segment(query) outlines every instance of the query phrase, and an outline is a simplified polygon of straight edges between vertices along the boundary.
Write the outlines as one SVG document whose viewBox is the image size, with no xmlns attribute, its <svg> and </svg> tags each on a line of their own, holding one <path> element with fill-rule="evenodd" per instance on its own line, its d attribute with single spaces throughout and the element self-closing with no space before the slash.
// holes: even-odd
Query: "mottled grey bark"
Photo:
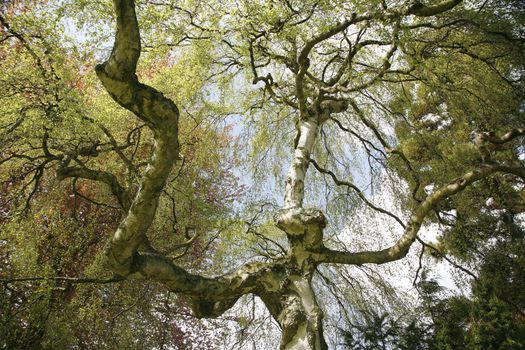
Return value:
<svg viewBox="0 0 525 350">
<path fill-rule="evenodd" d="M 328 348 L 323 335 L 323 313 L 317 302 L 315 293 L 312 287 L 311 280 L 315 269 L 305 272 L 290 265 L 279 275 L 275 275 L 275 277 L 283 277 L 279 281 L 280 288 L 274 292 L 265 292 L 259 295 L 282 330 L 280 345 L 280 350 L 299 350 L 308 349 L 323 350 Z"/>
<path fill-rule="evenodd" d="M 323 333 L 323 311 L 319 306 L 316 299 L 315 293 L 312 287 L 311 282 L 313 271 L 305 275 L 292 275 L 289 279 L 289 286 L 283 295 L 283 309 L 277 319 L 283 331 L 280 348 L 284 350 L 299 350 L 308 349 L 323 350 L 328 348 Z"/>
<path fill-rule="evenodd" d="M 154 89 L 139 82 L 135 73 L 137 64 L 140 54 L 140 36 L 133 1 L 114 0 L 117 16 L 117 29 L 114 47 L 110 57 L 105 63 L 97 66 L 96 71 L 98 76 L 105 88 L 117 103 L 134 113 L 148 125 L 154 134 L 154 150 L 138 191 L 125 218 L 121 223 L 118 229 L 107 245 L 107 253 L 108 261 L 115 272 L 125 276 L 133 272 L 133 260 L 138 247 L 146 240 L 146 233 L 154 218 L 160 195 L 179 153 L 178 138 L 178 125 L 179 111 L 173 102 Z"/>
<path fill-rule="evenodd" d="M 276 214 L 275 219 L 276 225 L 286 233 L 290 243 L 288 258 L 286 279 L 280 282 L 282 286 L 278 300 L 278 312 L 274 316 L 282 329 L 281 349 L 286 350 L 312 349 L 319 350 L 327 348 L 323 333 L 323 311 L 318 305 L 311 281 L 317 266 L 317 262 L 311 258 L 312 252 L 317 252 L 323 247 L 323 230 L 326 225 L 326 219 L 323 213 L 317 210 L 296 207 L 282 210 Z M 270 301 L 262 297 L 271 311 Z"/>
</svg>

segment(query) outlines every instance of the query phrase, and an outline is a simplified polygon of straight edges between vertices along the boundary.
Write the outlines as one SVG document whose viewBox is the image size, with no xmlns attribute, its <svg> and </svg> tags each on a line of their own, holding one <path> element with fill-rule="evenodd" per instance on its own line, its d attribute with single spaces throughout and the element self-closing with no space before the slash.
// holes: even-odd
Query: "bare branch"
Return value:
<svg viewBox="0 0 525 350">
<path fill-rule="evenodd" d="M 425 242 L 420 238 L 418 237 L 416 238 L 419 243 L 421 243 L 424 248 L 428 248 L 434 251 L 435 252 L 442 258 L 452 265 L 453 267 L 458 269 L 462 271 L 475 279 L 479 278 L 473 273 L 467 269 L 458 264 L 453 261 L 437 248 L 430 244 Z"/>
<path fill-rule="evenodd" d="M 59 180 L 67 178 L 82 178 L 101 182 L 106 184 L 109 186 L 112 193 L 116 198 L 122 210 L 127 211 L 130 207 L 130 202 L 127 191 L 119 182 L 116 176 L 108 172 L 92 170 L 86 167 L 79 167 L 59 166 L 56 173 Z"/>
<path fill-rule="evenodd" d="M 298 100 L 299 109 L 302 118 L 306 118 L 307 109 L 304 91 L 303 81 L 310 64 L 308 56 L 313 47 L 319 43 L 343 31 L 353 23 L 355 19 L 355 14 L 353 14 L 350 19 L 348 19 L 343 22 L 320 34 L 307 42 L 301 51 L 297 59 L 299 70 L 295 78 L 296 90 L 296 96 Z"/>
<path fill-rule="evenodd" d="M 382 208 L 376 206 L 370 202 L 359 188 L 353 184 L 347 181 L 339 180 L 333 172 L 320 167 L 316 161 L 312 159 L 309 160 L 319 172 L 329 175 L 336 184 L 340 186 L 346 186 L 350 188 L 356 192 L 363 202 L 372 209 L 379 212 L 389 216 L 395 220 L 405 229 L 405 225 L 399 217 L 388 211 Z"/>
</svg>

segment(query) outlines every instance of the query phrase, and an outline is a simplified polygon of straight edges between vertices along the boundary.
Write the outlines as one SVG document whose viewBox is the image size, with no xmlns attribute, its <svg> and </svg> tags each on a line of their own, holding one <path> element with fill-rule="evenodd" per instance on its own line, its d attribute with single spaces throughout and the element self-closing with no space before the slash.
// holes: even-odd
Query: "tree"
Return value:
<svg viewBox="0 0 525 350">
<path fill-rule="evenodd" d="M 22 192 L 34 184 L 27 203 L 34 196 L 46 169 L 53 168 L 59 179 L 83 179 L 106 184 L 123 215 L 104 248 L 106 266 L 118 280 L 155 280 L 185 300 L 195 316 L 210 318 L 221 316 L 246 294 L 258 295 L 282 330 L 280 349 L 327 349 L 323 330 L 323 314 L 312 281 L 322 266 L 384 264 L 405 258 L 416 239 L 427 249 L 443 256 L 454 230 L 466 222 L 479 228 L 483 216 L 473 211 L 488 208 L 487 197 L 495 188 L 504 187 L 501 206 L 517 215 L 524 198 L 519 197 L 525 177 L 525 168 L 518 156 L 523 152 L 523 34 L 520 30 L 524 12 L 520 2 L 446 0 L 434 3 L 386 1 L 290 2 L 241 2 L 211 4 L 205 16 L 172 3 L 136 2 L 146 9 L 160 5 L 185 16 L 189 29 L 178 41 L 213 42 L 205 50 L 212 56 L 208 62 L 245 71 L 262 90 L 251 107 L 260 139 L 268 143 L 269 135 L 285 137 L 295 130 L 292 148 L 282 147 L 291 162 L 287 173 L 282 207 L 273 214 L 274 226 L 287 236 L 280 242 L 267 235 L 265 242 L 284 249 L 282 256 L 267 252 L 267 258 L 247 262 L 234 271 L 212 278 L 175 262 L 150 241 L 159 232 L 155 225 L 174 165 L 182 159 L 180 141 L 182 97 L 172 99 L 150 85 L 137 67 L 144 45 L 140 34 L 149 41 L 157 31 L 154 24 L 166 14 L 146 16 L 141 30 L 134 0 L 113 0 L 116 33 L 110 57 L 95 68 L 96 75 L 111 98 L 123 108 L 136 116 L 153 141 L 147 166 L 144 171 L 129 160 L 107 128 L 98 127 L 109 141 L 107 148 L 126 165 L 130 186 L 121 185 L 122 175 L 111 172 L 116 169 L 88 166 L 86 160 L 98 160 L 104 145 L 95 138 L 77 139 L 68 147 L 50 146 L 51 130 L 42 124 L 41 145 L 28 151 L 17 147 L 3 151 L 3 163 L 19 160 L 32 166 L 21 178 L 34 173 L 30 182 L 21 181 Z M 326 213 L 340 214 L 345 209 L 340 200 L 357 199 L 402 227 L 403 231 L 396 241 L 379 249 L 356 251 L 326 240 L 327 218 L 323 210 L 305 207 L 306 200 L 323 204 L 317 191 L 320 183 L 306 177 L 310 167 L 317 171 L 321 181 L 331 181 L 344 190 L 333 191 L 338 195 L 325 201 Z M 52 92 L 68 92 L 60 73 L 53 72 L 52 56 L 34 50 L 31 42 L 13 28 L 2 14 L 4 42 L 11 37 L 34 58 L 43 76 L 31 83 L 40 86 L 37 99 L 47 117 L 57 115 L 65 98 Z M 368 192 L 341 176 L 352 172 L 349 153 L 358 164 L 368 161 L 371 169 L 397 186 L 404 213 L 397 215 L 374 204 Z M 417 237 L 425 218 L 451 227 L 436 248 Z M 19 119 L 5 123 L 5 137 L 12 135 L 27 116 L 23 113 Z M 77 122 L 90 129 L 97 125 L 97 119 L 85 116 Z M 187 6 L 205 12 L 198 1 Z M 205 82 L 200 81 L 197 88 L 206 90 Z M 220 75 L 220 69 L 209 76 Z M 127 139 L 133 141 L 133 130 Z"/>
</svg>

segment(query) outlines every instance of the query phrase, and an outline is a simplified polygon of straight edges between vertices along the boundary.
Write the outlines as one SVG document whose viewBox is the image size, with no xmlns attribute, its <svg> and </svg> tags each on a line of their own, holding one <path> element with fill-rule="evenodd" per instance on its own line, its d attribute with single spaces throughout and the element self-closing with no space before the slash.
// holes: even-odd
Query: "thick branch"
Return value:
<svg viewBox="0 0 525 350">
<path fill-rule="evenodd" d="M 122 210 L 127 211 L 130 206 L 128 195 L 124 187 L 122 187 L 115 175 L 107 172 L 94 170 L 86 168 L 74 167 L 59 167 L 57 170 L 57 176 L 59 180 L 67 178 L 82 178 L 101 182 L 107 184 L 110 188 L 112 193 L 117 199 Z"/>
<path fill-rule="evenodd" d="M 179 111 L 175 104 L 161 93 L 154 89 L 138 82 L 135 72 L 140 53 L 140 36 L 133 0 L 113 0 L 117 17 L 117 29 L 114 47 L 110 57 L 106 62 L 96 67 L 97 75 L 108 92 L 117 103 L 134 113 L 152 129 L 155 141 L 155 148 L 136 197 L 131 205 L 127 215 L 108 244 L 106 254 L 110 265 L 117 274 L 125 276 L 131 273 L 131 269 L 137 249 L 146 240 L 146 233 L 154 219 L 160 195 L 179 153 L 178 136 L 178 125 Z"/>
<path fill-rule="evenodd" d="M 274 274 L 282 268 L 279 263 L 273 264 L 257 263 L 247 264 L 230 274 L 214 278 L 204 277 L 190 273 L 174 264 L 166 257 L 153 254 L 141 253 L 136 254 L 132 268 L 133 277 L 150 279 L 162 282 L 172 291 L 184 295 L 188 301 L 196 317 L 217 317 L 234 305 L 238 298 L 249 293 L 259 293 L 265 291 L 278 289 L 279 285 L 273 285 L 275 281 Z"/>
<path fill-rule="evenodd" d="M 135 12 L 134 0 L 113 0 L 117 17 L 117 24 L 115 41 L 111 55 L 107 62 L 104 63 L 104 68 L 107 74 L 116 79 L 124 81 L 132 78 L 136 80 L 136 69 L 138 60 L 140 56 L 141 48 L 139 29 Z"/>
<path fill-rule="evenodd" d="M 114 272 L 121 276 L 154 280 L 164 283 L 171 290 L 186 296 L 196 316 L 201 317 L 216 317 L 231 307 L 240 296 L 257 291 L 264 283 L 264 278 L 273 267 L 263 264 L 247 264 L 232 274 L 216 278 L 208 278 L 192 274 L 177 266 L 169 259 L 163 255 L 138 252 L 138 247 L 146 240 L 146 234 L 155 216 L 160 194 L 163 190 L 179 152 L 178 135 L 178 123 L 179 111 L 173 102 L 154 89 L 138 82 L 135 72 L 137 61 L 140 54 L 140 40 L 133 0 L 114 0 L 117 16 L 117 33 L 113 51 L 108 61 L 97 67 L 97 73 L 104 86 L 116 102 L 133 112 L 153 130 L 155 146 L 151 159 L 143 177 L 140 188 L 126 216 L 113 236 L 108 243 L 106 253 L 109 264 Z"/>
<path fill-rule="evenodd" d="M 326 248 L 321 253 L 313 255 L 319 263 L 338 263 L 359 265 L 369 263 L 381 264 L 401 259 L 407 254 L 413 242 L 416 240 L 417 234 L 424 220 L 428 214 L 435 206 L 451 196 L 463 190 L 469 185 L 479 180 L 498 172 L 509 173 L 525 178 L 525 168 L 514 168 L 503 166 L 483 166 L 467 173 L 461 177 L 440 188 L 421 202 L 417 208 L 413 211 L 402 236 L 395 244 L 388 248 L 378 251 L 368 251 L 355 253 L 336 251 Z"/>
<path fill-rule="evenodd" d="M 154 130 L 160 131 L 169 126 L 167 132 L 176 131 L 179 113 L 175 104 L 158 91 L 139 82 L 136 75 L 136 68 L 140 53 L 140 38 L 133 0 L 114 0 L 114 4 L 117 15 L 117 28 L 115 42 L 112 53 L 107 61 L 96 66 L 96 72 L 104 87 L 117 103 L 134 113 Z"/>
<path fill-rule="evenodd" d="M 418 1 L 412 6 L 408 9 L 407 13 L 413 15 L 421 17 L 427 17 L 437 15 L 444 12 L 450 10 L 462 2 L 462 0 L 447 0 L 449 1 L 444 1 L 436 5 L 428 6 L 423 4 Z"/>
</svg>

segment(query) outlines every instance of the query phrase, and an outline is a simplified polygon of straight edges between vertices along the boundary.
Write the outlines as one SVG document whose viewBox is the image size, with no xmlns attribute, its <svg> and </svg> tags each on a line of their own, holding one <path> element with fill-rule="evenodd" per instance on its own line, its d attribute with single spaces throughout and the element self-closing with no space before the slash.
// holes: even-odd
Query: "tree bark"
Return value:
<svg viewBox="0 0 525 350">
<path fill-rule="evenodd" d="M 323 335 L 323 324 L 322 326 L 323 313 L 317 302 L 316 297 L 311 285 L 311 276 L 290 276 L 290 292 L 282 296 L 285 304 L 278 320 L 283 330 L 282 338 L 280 348 L 284 350 L 322 350 L 328 348 Z"/>
<path fill-rule="evenodd" d="M 314 291 L 311 284 L 311 279 L 315 269 L 311 269 L 306 273 L 296 270 L 279 283 L 282 287 L 274 293 L 268 294 L 261 294 L 260 296 L 274 318 L 280 326 L 282 331 L 280 346 L 280 350 L 322 350 L 329 349 L 323 335 L 323 311 L 318 305 Z"/>
<path fill-rule="evenodd" d="M 294 152 L 294 158 L 293 158 L 287 175 L 285 195 L 284 204 L 284 208 L 302 207 L 304 196 L 304 181 L 308 167 L 311 153 L 317 136 L 318 128 L 318 122 L 316 117 L 311 117 L 299 121 L 298 130 Z"/>
</svg>

